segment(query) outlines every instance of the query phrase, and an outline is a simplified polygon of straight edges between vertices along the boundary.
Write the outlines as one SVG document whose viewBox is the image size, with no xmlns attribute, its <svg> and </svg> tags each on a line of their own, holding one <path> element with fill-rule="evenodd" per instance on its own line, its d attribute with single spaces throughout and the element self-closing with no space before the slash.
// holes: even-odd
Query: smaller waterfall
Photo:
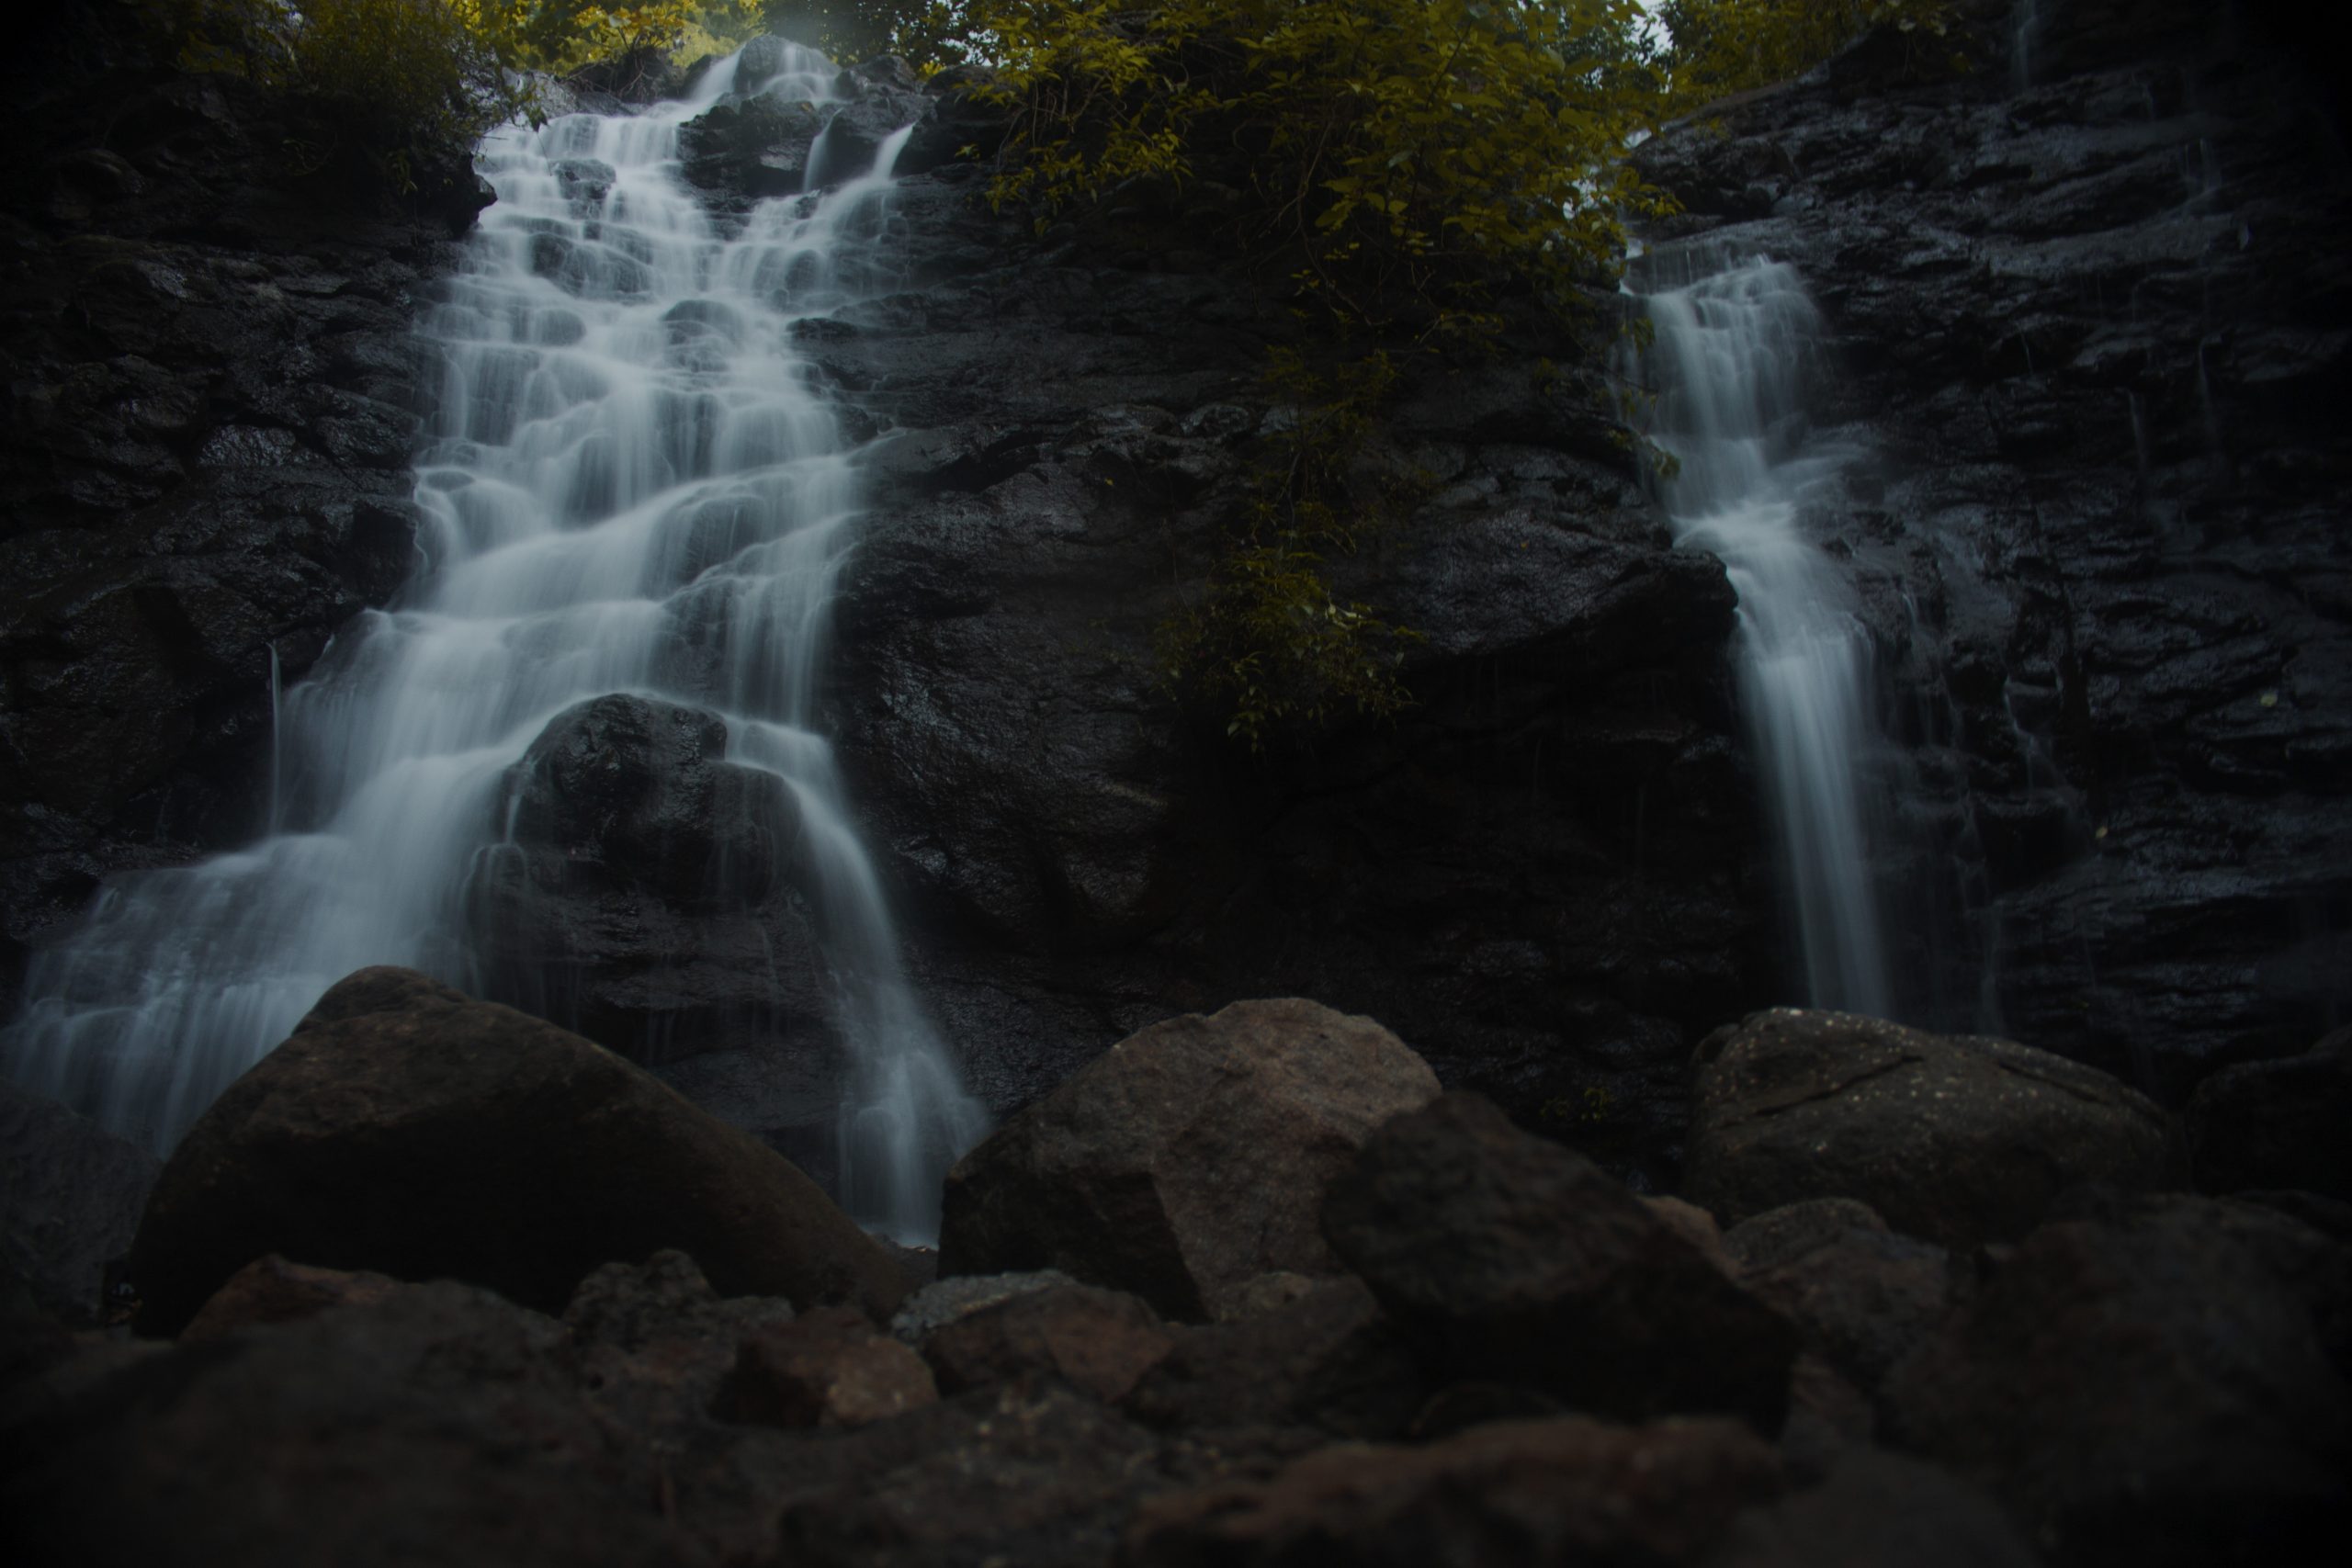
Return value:
<svg viewBox="0 0 2352 1568">
<path fill-rule="evenodd" d="M 1855 615 L 1849 587 L 1800 525 L 1805 495 L 1832 479 L 1856 455 L 1854 448 L 1809 437 L 1804 409 L 1804 377 L 1818 339 L 1818 315 L 1792 267 L 1754 257 L 1645 299 L 1654 332 L 1649 381 L 1660 393 L 1653 435 L 1679 464 L 1661 490 L 1679 542 L 1714 553 L 1724 564 L 1739 601 L 1742 694 L 1792 897 L 1810 1003 L 1885 1017 L 1893 1009 L 1856 761 L 1872 739 L 1871 641 Z"/>
<path fill-rule="evenodd" d="M 2011 20 L 2011 74 L 2014 90 L 2023 92 L 2033 85 L 2035 54 L 2043 23 L 2041 0 L 2016 0 Z"/>
</svg>

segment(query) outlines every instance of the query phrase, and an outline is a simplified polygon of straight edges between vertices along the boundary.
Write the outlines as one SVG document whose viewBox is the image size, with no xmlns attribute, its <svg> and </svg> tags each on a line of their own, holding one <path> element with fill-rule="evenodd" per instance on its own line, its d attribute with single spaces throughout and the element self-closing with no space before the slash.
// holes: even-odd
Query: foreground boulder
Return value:
<svg viewBox="0 0 2352 1568">
<path fill-rule="evenodd" d="M 1519 1568 L 1528 1564 L 1586 1562 L 1673 1564 L 1694 1562 L 1744 1508 L 1772 1500 L 1781 1486 L 1771 1450 L 1738 1424 L 1725 1421 L 1667 1421 L 1642 1427 L 1614 1427 L 1582 1416 L 1484 1426 L 1421 1449 L 1341 1445 L 1303 1458 L 1269 1481 L 1238 1483 L 1153 1500 L 1143 1507 L 1129 1536 L 1127 1560 L 1138 1568 L 1268 1568 L 1329 1564 Z"/>
<path fill-rule="evenodd" d="M 560 1312 L 581 1278 L 608 1260 L 634 1261 L 667 1247 L 690 1251 L 724 1294 L 786 1297 L 797 1303 L 845 1301 L 885 1317 L 906 1292 L 898 1265 L 797 1168 L 748 1135 L 714 1120 L 628 1063 L 574 1035 L 502 1006 L 476 1001 L 411 970 L 362 970 L 333 987 L 287 1042 L 235 1083 L 201 1118 L 165 1166 L 131 1256 L 144 1332 L 175 1333 L 230 1274 L 270 1251 L 323 1267 L 374 1269 L 405 1279 L 454 1278 L 486 1286 L 526 1305 Z"/>
<path fill-rule="evenodd" d="M 1862 1392 L 1874 1389 L 1891 1367 L 1940 1324 L 1952 1305 L 1949 1259 L 1944 1248 L 1893 1233 L 1870 1207 L 1849 1199 L 1814 1200 L 1769 1212 L 1739 1224 L 1724 1239 L 1742 1285 L 1797 1325 L 1808 1348 Z"/>
<path fill-rule="evenodd" d="M 1798 1335 L 1785 1321 L 1732 1281 L 1700 1246 L 1579 1155 L 1519 1130 L 1497 1107 L 1475 1095 L 1452 1094 L 1385 1127 L 1329 1196 L 1325 1224 L 1333 1247 L 1435 1365 L 1455 1378 L 1522 1385 L 1557 1397 L 1576 1408 L 1634 1420 L 1668 1413 L 1720 1412 L 1742 1415 L 1768 1433 L 1780 1427 Z"/>
<path fill-rule="evenodd" d="M 1139 1380 L 1123 1406 L 1131 1416 L 1154 1429 L 1235 1432 L 1238 1429 L 1291 1429 L 1345 1438 L 1390 1440 L 1407 1436 L 1424 1404 L 1429 1383 L 1407 1340 L 1359 1280 L 1341 1277 L 1313 1280 L 1294 1299 L 1232 1321 L 1175 1328 L 1172 1346 Z"/>
<path fill-rule="evenodd" d="M 1238 1002 L 1212 1016 L 1186 1015 L 1158 1023 L 1120 1043 L 967 1155 L 947 1177 L 941 1247 L 943 1275 L 1057 1268 L 1086 1282 L 1130 1292 L 1168 1317 L 1195 1321 L 1216 1315 L 1223 1301 L 1265 1272 L 1332 1273 L 1339 1266 L 1317 1228 L 1324 1192 L 1380 1124 L 1437 1095 L 1436 1077 L 1419 1056 L 1375 1022 L 1298 999 Z"/>
<path fill-rule="evenodd" d="M 2302 1055 L 2244 1064 L 2222 1070 L 2201 1083 L 2189 1101 L 2185 1117 L 2191 1160 L 2199 1187 L 2212 1192 L 2283 1189 L 2313 1191 L 2341 1200 L 2352 1200 L 2352 1156 L 2347 1153 L 2344 1129 L 2352 1124 L 2352 1028 L 2335 1030 Z"/>
<path fill-rule="evenodd" d="M 1020 1294 L 948 1323 L 923 1339 L 921 1348 L 944 1390 L 952 1393 L 1046 1373 L 1108 1404 L 1121 1401 L 1145 1373 L 1169 1354 L 1174 1340 L 1148 1306 L 1133 1296 L 1073 1283 Z"/>
<path fill-rule="evenodd" d="M 1820 1484 L 1737 1519 L 1708 1562 L 1710 1568 L 2030 1568 L 2041 1562 L 1998 1505 L 1985 1495 L 1926 1464 L 1859 1448 L 1838 1460 Z"/>
<path fill-rule="evenodd" d="M 2080 1214 L 2053 1221 L 2021 1244 L 1976 1298 L 1890 1375 L 1880 1394 L 1884 1439 L 1943 1464 L 1998 1495 L 2061 1562 L 2146 1568 L 2211 1562 L 2317 1561 L 2297 1544 L 2341 1539 L 2352 1515 L 2352 1395 L 2343 1375 L 2346 1325 L 2352 1323 L 2352 1253 L 2293 1221 L 2254 1206 L 2190 1197 L 2086 1198 Z"/>
<path fill-rule="evenodd" d="M 2019 1238 L 2041 1220 L 2059 1192 L 2083 1182 L 2155 1190 L 2185 1184 L 2184 1160 L 2171 1122 L 2154 1103 L 2100 1071 L 2002 1039 L 1936 1035 L 1858 1015 L 1775 1008 L 1713 1034 L 1700 1046 L 1686 1194 L 1728 1225 L 1808 1198 L 1850 1197 L 1872 1207 L 1894 1231 L 1954 1248 Z"/>
<path fill-rule="evenodd" d="M 10 1431 L 29 1465 L 0 1485 L 17 1562 L 293 1568 L 305 1564 L 673 1564 L 701 1560 L 654 1507 L 655 1467 L 599 1418 L 564 1373 L 560 1325 L 481 1291 L 445 1282 L 404 1287 L 380 1302 L 154 1354 L 123 1370 L 34 1430 Z"/>
<path fill-rule="evenodd" d="M 863 1313 L 838 1305 L 763 1327 L 746 1337 L 718 1406 L 726 1418 L 741 1423 L 785 1427 L 855 1427 L 888 1418 L 932 1403 L 938 1396 L 932 1372 L 913 1348 L 876 1329 Z"/>
<path fill-rule="evenodd" d="M 19 1282 L 40 1309 L 76 1323 L 93 1322 L 102 1314 L 105 1265 L 129 1250 L 142 1208 L 162 1168 L 154 1156 L 56 1102 L 9 1082 L 0 1082 L 0 1285 Z"/>
</svg>

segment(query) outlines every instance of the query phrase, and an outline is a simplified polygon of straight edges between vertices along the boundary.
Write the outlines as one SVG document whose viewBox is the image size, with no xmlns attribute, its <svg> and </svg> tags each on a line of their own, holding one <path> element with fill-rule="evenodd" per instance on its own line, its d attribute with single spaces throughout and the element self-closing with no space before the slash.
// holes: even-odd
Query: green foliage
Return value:
<svg viewBox="0 0 2352 1568">
<path fill-rule="evenodd" d="M 899 52 L 914 59 L 936 52 L 933 36 L 956 30 L 956 8 L 943 0 L 927 6 L 924 0 L 758 0 L 764 29 L 822 51 L 840 63 L 853 63 L 887 52 Z"/>
<path fill-rule="evenodd" d="M 1527 289 L 1565 309 L 1580 286 L 1611 275 L 1623 248 L 1624 220 L 1657 205 L 1621 156 L 1628 134 L 1653 122 L 1663 102 L 1634 0 L 1177 0 L 1138 8 L 1121 0 L 969 0 L 965 17 L 976 44 L 1001 71 L 993 91 L 1017 117 L 991 195 L 999 205 L 1026 204 L 1043 225 L 1070 203 L 1096 201 L 1131 180 L 1186 184 L 1207 159 L 1233 164 L 1249 186 L 1242 244 L 1284 259 L 1300 284 L 1343 319 L 1371 326 L 1392 320 L 1400 299 L 1444 310 L 1474 310 L 1498 288 Z"/>
<path fill-rule="evenodd" d="M 1354 554 L 1365 537 L 1418 499 L 1415 481 L 1373 480 L 1357 471 L 1378 410 L 1397 377 L 1394 363 L 1382 352 L 1320 368 L 1294 350 L 1275 350 L 1262 381 L 1272 403 L 1265 455 L 1246 513 L 1245 530 L 1213 572 L 1205 597 L 1171 616 L 1159 629 L 1159 658 L 1168 687 L 1223 716 L 1227 736 L 1261 752 L 1277 737 L 1308 734 L 1342 714 L 1392 716 L 1411 701 L 1397 674 L 1407 649 L 1419 635 L 1382 619 L 1370 606 L 1339 599 L 1329 574 L 1330 557 Z"/>
<path fill-rule="evenodd" d="M 1914 52 L 1924 59 L 1937 53 L 1956 68 L 1965 63 L 1946 43 L 1956 19 L 1959 0 L 1667 0 L 1657 12 L 1673 42 L 1667 60 L 1677 112 L 1696 109 L 1715 99 L 1791 79 L 1826 59 L 1871 28 L 1889 25 L 1911 39 Z"/>
<path fill-rule="evenodd" d="M 521 86 L 508 78 L 497 41 L 481 28 L 479 8 L 469 0 L 302 0 L 299 7 L 283 0 L 171 0 L 157 8 L 174 54 L 184 69 L 232 72 L 283 93 L 300 109 L 306 131 L 288 147 L 298 173 L 316 172 L 346 152 L 362 155 L 396 191 L 413 190 L 415 171 L 468 151 L 485 130 L 529 107 Z"/>
</svg>

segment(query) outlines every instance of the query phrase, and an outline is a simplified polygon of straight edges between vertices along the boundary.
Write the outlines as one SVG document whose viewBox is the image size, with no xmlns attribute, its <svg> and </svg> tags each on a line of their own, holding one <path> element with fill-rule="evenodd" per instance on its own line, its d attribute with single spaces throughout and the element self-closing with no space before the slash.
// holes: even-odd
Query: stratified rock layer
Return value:
<svg viewBox="0 0 2352 1568">
<path fill-rule="evenodd" d="M 1813 418 L 1870 453 L 1842 486 L 1808 498 L 1807 527 L 1846 563 L 1887 690 L 1879 705 L 1905 750 L 1903 766 L 1871 781 L 1895 801 L 1880 863 L 1912 1021 L 2013 1037 L 2101 1067 L 2173 1106 L 2217 1066 L 2299 1052 L 2352 1010 L 2352 569 L 2342 516 L 2352 465 L 2339 412 L 2352 397 L 2352 190 L 2328 94 L 2341 57 L 2306 9 L 2188 0 L 2073 0 L 1963 8 L 1965 73 L 1943 68 L 1949 49 L 1893 40 L 1649 141 L 1636 161 L 1689 209 L 1652 242 L 1660 266 L 1680 265 L 1673 236 L 1709 256 L 1767 254 L 1799 270 L 1828 323 Z"/>
<path fill-rule="evenodd" d="M 0 182 L 8 265 L 0 279 L 0 383 L 9 389 L 0 441 L 0 1012 L 13 1010 L 25 940 L 83 905 L 104 874 L 226 848 L 259 829 L 266 812 L 273 682 L 300 678 L 352 615 L 385 601 L 414 566 L 412 459 L 422 366 L 411 325 L 431 278 L 455 260 L 452 240 L 488 197 L 468 164 L 413 170 L 419 186 L 446 197 L 437 211 L 370 205 L 377 185 L 336 165 L 305 177 L 281 107 L 239 77 L 157 72 L 130 65 L 140 14 L 117 4 L 71 8 L 89 27 L 91 57 L 61 58 L 13 83 L 12 151 Z"/>
</svg>

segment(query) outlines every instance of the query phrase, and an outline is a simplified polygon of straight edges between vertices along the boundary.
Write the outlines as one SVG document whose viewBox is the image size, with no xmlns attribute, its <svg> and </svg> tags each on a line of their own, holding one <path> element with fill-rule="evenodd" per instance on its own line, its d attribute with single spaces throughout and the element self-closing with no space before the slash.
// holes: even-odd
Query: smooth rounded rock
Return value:
<svg viewBox="0 0 2352 1568">
<path fill-rule="evenodd" d="M 479 1002 L 411 970 L 364 969 L 331 988 L 287 1042 L 231 1087 L 198 1122 L 166 1165 L 131 1253 L 145 1331 L 175 1332 L 221 1282 L 253 1258 L 273 1251 L 324 1267 L 473 1281 L 542 1310 L 560 1311 L 583 1276 L 607 1261 L 638 1261 L 666 1247 L 689 1251 L 722 1293 L 786 1297 L 798 1303 L 844 1300 L 886 1315 L 906 1293 L 895 1262 L 787 1160 L 694 1107 L 650 1076 L 588 1041 L 497 1004 Z"/>
<path fill-rule="evenodd" d="M 1700 1046 L 1685 1194 L 1728 1225 L 1806 1199 L 1851 1198 L 1871 1206 L 1894 1231 L 1952 1248 L 2018 1239 L 2040 1222 L 2062 1190 L 2092 1181 L 2142 1190 L 2181 1186 L 2186 1175 L 2178 1136 L 2167 1114 L 2144 1097 L 2098 1070 L 2004 1039 L 1938 1035 L 1854 1014 L 1775 1008 L 1718 1031 Z"/>
</svg>

